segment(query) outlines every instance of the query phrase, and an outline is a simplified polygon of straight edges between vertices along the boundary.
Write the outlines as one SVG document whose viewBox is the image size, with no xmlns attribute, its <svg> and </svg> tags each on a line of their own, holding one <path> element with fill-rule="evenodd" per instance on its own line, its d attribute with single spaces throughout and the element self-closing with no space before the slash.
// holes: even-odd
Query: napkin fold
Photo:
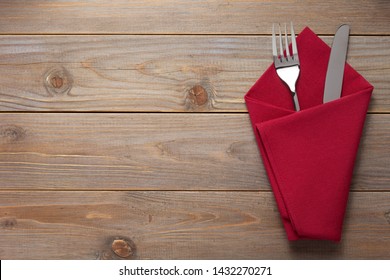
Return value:
<svg viewBox="0 0 390 280">
<path fill-rule="evenodd" d="M 277 75 L 273 63 L 245 95 L 245 100 L 257 142 L 287 235 L 289 240 L 306 239 L 324 239 L 338 242 L 341 238 L 342 228 L 355 161 L 373 86 L 349 65 L 345 66 L 341 98 L 328 103 L 322 104 L 326 73 L 331 48 L 307 27 L 297 36 L 297 42 L 300 61 L 300 76 L 296 85 L 301 111 L 295 112 L 292 98 L 288 88 Z"/>
</svg>

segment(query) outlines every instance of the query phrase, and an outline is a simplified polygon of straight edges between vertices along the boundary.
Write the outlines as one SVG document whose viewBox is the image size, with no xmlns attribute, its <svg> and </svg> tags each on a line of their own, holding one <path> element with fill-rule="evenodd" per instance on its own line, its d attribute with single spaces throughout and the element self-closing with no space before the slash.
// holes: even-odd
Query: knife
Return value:
<svg viewBox="0 0 390 280">
<path fill-rule="evenodd" d="M 350 27 L 346 24 L 339 27 L 334 37 L 333 41 L 326 75 L 323 102 L 324 103 L 340 98 L 341 94 L 345 63 L 346 59 Z"/>
</svg>

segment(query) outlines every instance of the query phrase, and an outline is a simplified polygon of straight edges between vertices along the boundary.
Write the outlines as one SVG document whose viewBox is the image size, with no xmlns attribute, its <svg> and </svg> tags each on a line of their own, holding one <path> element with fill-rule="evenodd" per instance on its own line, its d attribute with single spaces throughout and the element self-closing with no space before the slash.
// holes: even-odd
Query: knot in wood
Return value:
<svg viewBox="0 0 390 280">
<path fill-rule="evenodd" d="M 3 228 L 9 229 L 13 229 L 17 224 L 17 220 L 14 218 L 5 218 L 5 220 L 4 218 L 2 222 L 1 220 L 1 224 Z"/>
<path fill-rule="evenodd" d="M 200 106 L 206 104 L 208 100 L 208 94 L 204 87 L 203 87 L 200 85 L 196 85 L 190 89 L 188 97 L 194 104 Z"/>
<path fill-rule="evenodd" d="M 21 127 L 14 125 L 2 125 L 4 126 L 0 126 L 0 142 L 11 143 L 19 141 L 25 137 L 25 130 Z"/>
<path fill-rule="evenodd" d="M 58 76 L 55 76 L 51 78 L 51 84 L 54 88 L 58 88 L 57 89 L 62 87 L 63 85 L 63 80 L 62 78 Z"/>
<path fill-rule="evenodd" d="M 388 212 L 385 212 L 384 216 L 389 224 L 390 224 L 390 211 L 386 211 Z"/>
<path fill-rule="evenodd" d="M 46 89 L 51 95 L 64 94 L 68 94 L 71 89 L 73 84 L 73 80 L 71 76 L 67 70 L 63 67 L 56 67 L 48 70 L 45 74 L 45 76 L 44 85 Z"/>
<path fill-rule="evenodd" d="M 132 256 L 133 256 L 134 252 L 132 246 L 126 240 L 120 239 L 116 239 L 112 242 L 112 246 L 111 247 L 113 252 L 118 256 L 122 258 L 128 258 Z"/>
</svg>

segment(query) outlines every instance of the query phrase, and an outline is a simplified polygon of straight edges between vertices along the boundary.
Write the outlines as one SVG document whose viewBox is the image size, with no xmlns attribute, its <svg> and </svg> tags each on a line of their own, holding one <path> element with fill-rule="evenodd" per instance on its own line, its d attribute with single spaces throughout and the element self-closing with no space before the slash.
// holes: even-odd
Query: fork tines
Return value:
<svg viewBox="0 0 390 280">
<path fill-rule="evenodd" d="M 298 79 L 300 72 L 300 66 L 299 62 L 297 46 L 295 38 L 295 33 L 293 28 L 293 24 L 291 22 L 291 33 L 292 55 L 290 53 L 288 40 L 287 29 L 287 25 L 285 25 L 285 34 L 284 38 L 285 48 L 285 55 L 283 49 L 281 29 L 279 23 L 279 54 L 278 56 L 277 48 L 275 32 L 275 27 L 273 24 L 272 41 L 272 48 L 274 64 L 277 74 L 284 83 L 288 86 L 292 96 L 293 97 L 294 107 L 296 111 L 300 111 L 300 107 L 298 97 L 296 91 L 296 83 Z"/>
<path fill-rule="evenodd" d="M 292 65 L 299 65 L 299 61 L 294 29 L 291 21 L 291 30 L 290 34 L 292 47 L 292 55 L 290 54 L 288 38 L 287 31 L 287 23 L 285 26 L 284 43 L 285 47 L 283 48 L 281 27 L 278 23 L 279 29 L 279 55 L 278 55 L 276 38 L 275 31 L 275 24 L 273 24 L 272 29 L 272 43 L 273 59 L 276 66 L 284 67 Z M 286 54 L 283 53 L 285 49 Z M 282 65 L 278 65 L 282 63 Z"/>
</svg>

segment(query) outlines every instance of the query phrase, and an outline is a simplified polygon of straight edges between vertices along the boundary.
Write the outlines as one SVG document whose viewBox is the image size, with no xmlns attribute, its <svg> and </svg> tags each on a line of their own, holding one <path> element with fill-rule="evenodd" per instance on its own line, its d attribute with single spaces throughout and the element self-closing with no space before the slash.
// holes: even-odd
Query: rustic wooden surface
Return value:
<svg viewBox="0 0 390 280">
<path fill-rule="evenodd" d="M 246 114 L 158 114 L 66 113 L 2 113 L 0 129 L 0 169 L 2 189 L 13 190 L 55 190 L 59 189 L 68 190 L 205 190 L 253 191 L 270 189 L 254 138 L 250 122 Z M 390 156 L 390 116 L 386 114 L 369 114 L 367 121 L 352 185 L 352 189 L 358 191 L 366 190 L 389 191 L 390 174 L 386 172 L 388 160 Z"/>
<path fill-rule="evenodd" d="M 107 192 L 103 191 L 71 192 L 67 191 L 19 192 L 0 192 L 2 203 L 0 225 L 2 236 L 0 240 L 0 253 L 9 258 L 21 258 L 25 256 L 32 258 L 79 259 L 83 258 L 120 259 L 111 249 L 113 240 L 122 240 L 129 244 L 132 252 L 125 257 L 131 259 L 153 259 L 157 257 L 167 259 L 273 259 L 286 258 L 303 259 L 351 258 L 355 259 L 382 258 L 388 256 L 389 231 L 390 221 L 388 204 L 390 199 L 390 193 L 364 192 L 355 192 L 351 193 L 345 225 L 346 234 L 341 245 L 324 241 L 303 241 L 288 243 L 273 196 L 270 192 L 248 192 L 174 191 L 170 192 L 154 191 Z"/>
<path fill-rule="evenodd" d="M 184 1 L 0 1 L 0 259 L 390 259 L 390 191 L 389 187 L 390 131 L 390 2 L 386 1 L 193 1 L 189 4 Z M 292 20 L 298 31 L 308 25 L 330 45 L 335 28 L 342 23 L 350 23 L 352 30 L 348 60 L 375 88 L 355 168 L 342 242 L 310 241 L 288 242 L 257 149 L 242 96 L 270 64 L 270 24 L 284 19 Z"/>
<path fill-rule="evenodd" d="M 65 33 L 92 34 L 208 34 L 262 34 L 270 32 L 270 23 L 290 19 L 296 24 L 297 28 L 301 28 L 305 25 L 310 25 L 319 33 L 334 33 L 335 26 L 339 25 L 341 20 L 352 25 L 354 34 L 383 34 L 390 35 L 389 25 L 390 21 L 390 8 L 387 0 L 329 0 L 291 1 L 271 0 L 259 1 L 253 0 L 245 1 L 235 0 L 231 1 L 221 0 L 210 1 L 206 0 L 193 1 L 167 0 L 156 1 L 152 0 L 131 1 L 123 0 L 110 1 L 106 0 L 62 1 L 20 0 L 1 0 L 0 5 L 0 32 L 4 34 L 24 34 L 28 33 L 39 34 Z"/>
<path fill-rule="evenodd" d="M 242 96 L 258 78 L 270 64 L 269 51 L 271 44 L 268 36 L 117 36 L 26 36 L 0 36 L 0 51 L 1 55 L 0 72 L 0 111 L 60 111 L 175 112 L 201 111 L 206 112 L 245 112 L 246 108 Z M 354 36 L 351 40 L 348 56 L 348 62 L 377 88 L 370 107 L 370 112 L 390 112 L 390 98 L 388 92 L 390 73 L 388 62 L 390 55 L 390 36 Z M 192 88 L 197 85 L 203 87 L 208 100 L 197 100 L 192 98 Z M 321 36 L 327 43 L 331 43 L 333 37 Z"/>
</svg>

